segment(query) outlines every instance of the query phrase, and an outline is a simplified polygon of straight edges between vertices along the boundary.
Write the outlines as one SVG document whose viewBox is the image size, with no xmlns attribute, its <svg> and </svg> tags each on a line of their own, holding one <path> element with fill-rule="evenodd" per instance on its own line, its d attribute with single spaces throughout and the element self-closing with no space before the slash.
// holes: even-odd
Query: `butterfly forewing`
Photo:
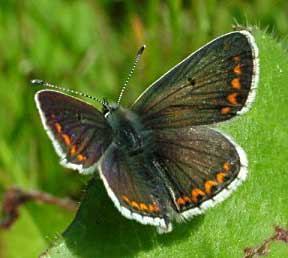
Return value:
<svg viewBox="0 0 288 258">
<path fill-rule="evenodd" d="M 102 113 L 101 113 L 94 107 L 78 99 L 61 93 L 56 91 L 46 90 L 37 92 L 35 98 L 42 120 L 43 124 L 47 131 L 57 152 L 61 158 L 61 163 L 65 166 L 81 171 L 79 172 L 87 173 L 91 172 L 95 169 L 95 165 L 107 147 L 111 142 L 112 134 L 110 126 L 107 123 Z"/>
<path fill-rule="evenodd" d="M 177 128 L 185 126 L 198 125 L 205 125 L 226 120 L 231 118 L 241 111 L 245 111 L 245 108 L 252 99 L 258 78 L 258 63 L 257 58 L 258 52 L 252 36 L 248 31 L 240 31 L 227 34 L 209 43 L 199 50 L 188 57 L 150 86 L 140 97 L 133 106 L 132 109 L 141 115 L 144 124 L 150 128 Z"/>
<path fill-rule="evenodd" d="M 159 165 L 164 172 L 169 181 L 169 188 L 173 193 L 177 213 L 184 214 L 185 219 L 201 212 L 207 208 L 215 204 L 228 196 L 230 192 L 234 190 L 238 184 L 246 178 L 247 170 L 247 162 L 245 154 L 242 149 L 222 134 L 214 130 L 201 126 L 196 127 L 186 128 L 179 129 L 161 130 L 156 131 L 156 142 L 158 147 L 157 154 Z"/>
</svg>

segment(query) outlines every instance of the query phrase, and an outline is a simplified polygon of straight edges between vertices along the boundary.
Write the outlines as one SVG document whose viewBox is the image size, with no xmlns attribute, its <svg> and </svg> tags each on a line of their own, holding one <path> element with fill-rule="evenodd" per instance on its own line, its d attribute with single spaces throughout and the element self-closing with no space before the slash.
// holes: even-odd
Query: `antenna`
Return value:
<svg viewBox="0 0 288 258">
<path fill-rule="evenodd" d="M 70 89 L 59 87 L 55 85 L 49 83 L 39 79 L 35 79 L 31 80 L 31 82 L 33 85 L 37 85 L 49 88 L 51 88 L 59 90 L 76 95 L 83 96 L 81 97 L 86 97 L 93 100 L 94 101 L 98 102 L 105 106 L 107 105 L 107 102 L 95 97 L 91 96 L 87 94 Z"/>
<path fill-rule="evenodd" d="M 128 76 L 122 88 L 118 99 L 117 104 L 120 104 L 120 102 L 125 91 L 128 83 L 135 70 L 136 67 L 146 47 L 146 45 L 143 45 L 138 51 L 132 68 L 128 75 Z"/>
</svg>

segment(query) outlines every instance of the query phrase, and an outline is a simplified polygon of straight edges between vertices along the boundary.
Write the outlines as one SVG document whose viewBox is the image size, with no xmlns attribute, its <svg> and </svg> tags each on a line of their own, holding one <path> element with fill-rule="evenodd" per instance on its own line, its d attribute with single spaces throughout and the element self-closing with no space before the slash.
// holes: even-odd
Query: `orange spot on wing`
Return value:
<svg viewBox="0 0 288 258">
<path fill-rule="evenodd" d="M 70 138 L 67 134 L 63 134 L 61 135 L 66 145 L 69 145 L 67 146 L 71 145 L 71 139 Z"/>
<path fill-rule="evenodd" d="M 234 61 L 239 62 L 240 61 L 240 57 L 241 56 L 237 55 L 233 57 Z"/>
<path fill-rule="evenodd" d="M 189 204 L 191 201 L 191 200 L 188 196 L 184 196 L 183 198 L 186 203 L 188 202 Z"/>
<path fill-rule="evenodd" d="M 73 156 L 76 152 L 76 147 L 77 146 L 73 145 L 70 151 L 70 155 Z"/>
<path fill-rule="evenodd" d="M 192 197 L 192 201 L 195 203 L 199 203 L 198 202 L 200 196 L 205 196 L 205 194 L 201 189 L 197 188 L 195 189 L 193 189 L 191 193 Z"/>
<path fill-rule="evenodd" d="M 232 104 L 234 105 L 238 104 L 237 99 L 238 93 L 232 93 L 227 96 L 227 100 Z"/>
<path fill-rule="evenodd" d="M 231 169 L 231 165 L 227 162 L 226 161 L 223 165 L 223 167 L 225 171 L 229 171 Z"/>
<path fill-rule="evenodd" d="M 140 208 L 139 204 L 137 202 L 133 201 L 131 202 L 131 206 L 139 210 Z"/>
<path fill-rule="evenodd" d="M 148 210 L 151 212 L 154 212 L 155 210 L 155 208 L 153 204 L 149 204 L 148 206 Z"/>
<path fill-rule="evenodd" d="M 220 183 L 224 182 L 225 177 L 227 174 L 223 172 L 220 172 L 216 175 L 216 179 L 218 183 Z"/>
<path fill-rule="evenodd" d="M 124 201 L 128 204 L 130 205 L 130 201 L 128 197 L 124 195 L 121 196 Z"/>
<path fill-rule="evenodd" d="M 77 157 L 78 160 L 80 161 L 84 161 L 88 158 L 82 154 L 78 154 Z"/>
<path fill-rule="evenodd" d="M 185 205 L 186 202 L 185 201 L 182 197 L 179 197 L 177 200 L 177 202 L 180 206 Z"/>
<path fill-rule="evenodd" d="M 218 184 L 217 183 L 217 182 L 210 180 L 208 181 L 206 181 L 204 187 L 205 185 L 205 191 L 209 194 L 211 194 L 212 190 L 212 187 Z"/>
<path fill-rule="evenodd" d="M 240 79 L 238 78 L 234 78 L 231 82 L 232 87 L 236 89 L 240 89 L 241 87 Z"/>
<path fill-rule="evenodd" d="M 222 115 L 223 114 L 226 114 L 230 112 L 231 108 L 229 107 L 223 107 L 221 110 Z"/>
<path fill-rule="evenodd" d="M 191 199 L 187 196 L 181 196 L 183 197 L 179 197 L 177 200 L 177 203 L 181 206 L 186 205 L 186 203 L 190 203 L 191 201 Z"/>
<path fill-rule="evenodd" d="M 159 212 L 160 210 L 158 206 L 154 203 L 153 204 L 149 204 L 148 207 L 148 211 L 152 213 Z"/>
<path fill-rule="evenodd" d="M 145 204 L 144 203 L 140 203 L 140 209 L 143 210 L 148 211 L 148 206 Z"/>
<path fill-rule="evenodd" d="M 242 71 L 241 72 L 241 68 L 240 64 L 237 64 L 234 68 L 233 70 L 234 74 L 239 75 L 240 75 Z"/>
<path fill-rule="evenodd" d="M 159 212 L 160 210 L 158 206 L 154 203 L 154 210 L 155 212 Z"/>
<path fill-rule="evenodd" d="M 54 125 L 57 132 L 57 133 L 61 133 L 62 129 L 62 125 L 61 127 L 60 123 L 56 122 Z"/>
<path fill-rule="evenodd" d="M 154 213 L 159 211 L 159 209 L 155 203 L 151 204 L 140 203 L 136 201 L 130 201 L 130 200 L 126 195 L 122 195 L 121 197 L 124 202 L 128 205 L 136 209 L 148 212 Z"/>
<path fill-rule="evenodd" d="M 152 210 L 153 208 L 153 212 L 159 212 L 160 210 L 160 209 L 154 201 L 153 204 L 150 204 L 153 206 Z"/>
</svg>

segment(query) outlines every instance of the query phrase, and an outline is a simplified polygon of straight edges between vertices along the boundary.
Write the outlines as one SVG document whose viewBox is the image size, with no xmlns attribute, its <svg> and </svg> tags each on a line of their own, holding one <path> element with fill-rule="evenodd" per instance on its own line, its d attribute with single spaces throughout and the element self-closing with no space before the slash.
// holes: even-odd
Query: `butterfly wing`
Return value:
<svg viewBox="0 0 288 258">
<path fill-rule="evenodd" d="M 155 139 L 158 147 L 157 155 L 159 166 L 167 178 L 166 182 L 169 182 L 168 188 L 170 190 L 174 200 L 174 208 L 180 219 L 188 219 L 193 216 L 201 213 L 210 207 L 225 199 L 247 176 L 247 161 L 245 152 L 230 139 L 217 131 L 201 126 L 196 127 L 165 130 L 157 130 Z"/>
<path fill-rule="evenodd" d="M 125 151 L 120 149 L 116 144 L 112 143 L 105 153 L 99 167 L 101 177 L 109 195 L 117 208 L 126 218 L 135 220 L 143 224 L 147 224 L 155 226 L 161 230 L 167 232 L 172 229 L 169 219 L 166 215 L 168 214 L 167 207 L 170 200 L 168 200 L 169 194 L 160 175 L 155 172 L 152 161 L 153 157 L 149 157 L 143 153 L 133 154 L 132 155 Z"/>
<path fill-rule="evenodd" d="M 245 112 L 249 103 L 253 100 L 258 79 L 259 72 L 258 57 L 258 50 L 253 37 L 248 31 L 239 31 L 224 35 L 216 39 L 189 56 L 165 74 L 149 87 L 136 101 L 132 107 L 134 111 L 141 115 L 144 125 L 150 128 L 177 128 L 185 126 L 198 125 L 204 125 L 222 121 L 232 118 L 237 114 Z"/>
<path fill-rule="evenodd" d="M 70 168 L 79 170 L 80 173 L 89 173 L 95 170 L 97 162 L 111 142 L 112 132 L 103 115 L 94 107 L 78 99 L 56 91 L 48 90 L 43 90 L 36 93 L 35 99 L 41 118 L 43 124 L 58 154 L 61 158 L 61 164 Z"/>
</svg>

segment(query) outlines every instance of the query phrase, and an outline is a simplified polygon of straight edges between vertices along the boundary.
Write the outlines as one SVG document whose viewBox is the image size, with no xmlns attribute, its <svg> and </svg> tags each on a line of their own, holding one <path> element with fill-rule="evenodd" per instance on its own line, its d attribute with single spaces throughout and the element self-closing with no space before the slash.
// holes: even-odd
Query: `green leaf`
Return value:
<svg viewBox="0 0 288 258">
<path fill-rule="evenodd" d="M 1 232 L 0 236 L 3 237 L 3 249 L 3 253 L 6 254 L 0 257 L 18 258 L 20 254 L 18 250 L 26 250 L 22 252 L 22 257 L 33 257 L 35 254 L 35 250 L 39 250 L 48 244 L 43 237 L 39 229 L 35 224 L 29 213 L 25 208 L 21 210 L 21 219 L 17 221 L 17 222 L 10 230 L 5 232 Z M 33 240 L 33 248 L 28 248 L 31 244 L 31 240 Z M 29 236 L 29 238 L 26 237 Z"/>
<path fill-rule="evenodd" d="M 221 129 L 235 138 L 236 142 L 242 146 L 248 154 L 249 163 L 249 176 L 246 182 L 226 201 L 202 215 L 194 218 L 189 223 L 176 225 L 171 234 L 158 235 L 153 227 L 140 225 L 136 222 L 125 219 L 116 209 L 113 205 L 100 181 L 92 180 L 89 185 L 79 211 L 72 223 L 53 247 L 48 250 L 45 257 L 77 257 L 81 258 L 104 257 L 191 257 L 241 257 L 245 247 L 257 245 L 272 234 L 274 225 L 286 226 L 288 219 L 287 190 L 288 175 L 286 166 L 287 162 L 288 146 L 287 128 L 288 122 L 287 116 L 288 112 L 287 98 L 288 94 L 288 56 L 279 43 L 265 33 L 258 30 L 254 32 L 260 55 L 260 81 L 255 103 L 247 114 L 232 121 L 221 125 Z M 288 246 L 279 248 L 273 247 L 269 257 L 284 257 L 288 255 Z"/>
</svg>

